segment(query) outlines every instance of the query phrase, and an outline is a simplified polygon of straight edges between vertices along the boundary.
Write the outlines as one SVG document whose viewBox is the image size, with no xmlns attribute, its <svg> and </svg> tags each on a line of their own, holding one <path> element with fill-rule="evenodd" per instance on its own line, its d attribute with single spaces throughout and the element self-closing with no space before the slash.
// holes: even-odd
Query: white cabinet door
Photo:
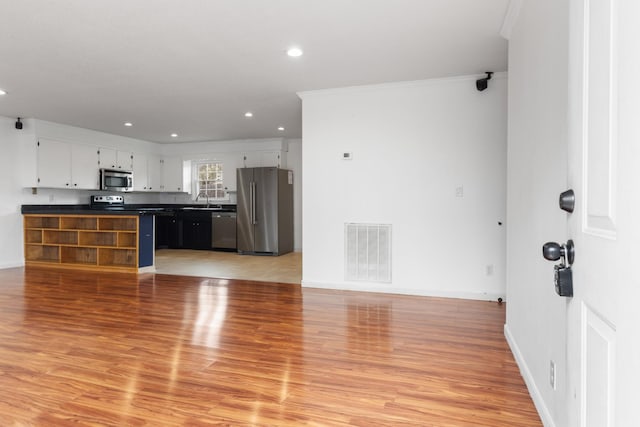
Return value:
<svg viewBox="0 0 640 427">
<path fill-rule="evenodd" d="M 148 155 L 147 164 L 148 191 L 162 191 L 161 172 L 161 160 L 159 156 L 151 154 L 152 155 Z"/>
<path fill-rule="evenodd" d="M 114 149 L 101 147 L 99 150 L 99 162 L 100 168 L 111 169 L 117 169 L 117 151 Z"/>
<path fill-rule="evenodd" d="M 269 152 L 262 152 L 262 157 L 261 166 L 276 167 L 282 167 L 282 155 L 280 151 L 273 151 Z"/>
<path fill-rule="evenodd" d="M 247 152 L 242 154 L 243 158 L 243 167 L 284 167 L 283 160 L 282 162 L 283 156 L 281 151 L 257 151 L 253 152 Z"/>
<path fill-rule="evenodd" d="M 263 153 L 255 151 L 257 152 L 247 152 L 242 154 L 243 158 L 243 166 L 247 168 L 254 167 L 258 167 L 262 166 L 262 154 Z"/>
<path fill-rule="evenodd" d="M 123 169 L 121 170 L 131 171 L 134 169 L 133 164 L 134 157 L 133 154 L 134 153 L 122 151 L 117 151 L 117 169 Z M 135 175 L 134 178 L 135 180 Z"/>
<path fill-rule="evenodd" d="M 133 187 L 134 191 L 148 191 L 148 180 L 147 173 L 148 175 L 147 155 L 137 153 L 133 155 L 133 162 L 132 166 L 133 174 Z"/>
<path fill-rule="evenodd" d="M 169 192 L 181 192 L 185 191 L 183 187 L 183 163 L 181 157 L 164 157 L 162 160 L 163 167 L 162 168 L 162 190 Z"/>
<path fill-rule="evenodd" d="M 71 146 L 69 143 L 41 138 L 38 142 L 37 152 L 38 158 L 37 166 L 38 170 L 38 187 L 61 188 L 69 188 L 71 185 Z"/>
<path fill-rule="evenodd" d="M 88 189 L 92 190 L 99 189 L 99 163 L 98 148 L 91 146 L 71 144 L 71 174 L 72 188 L 83 189 Z"/>
<path fill-rule="evenodd" d="M 110 148 L 106 148 L 102 147 L 99 154 L 100 168 L 113 169 L 120 169 L 130 171 L 133 169 L 132 160 L 132 152 L 120 151 Z"/>
</svg>

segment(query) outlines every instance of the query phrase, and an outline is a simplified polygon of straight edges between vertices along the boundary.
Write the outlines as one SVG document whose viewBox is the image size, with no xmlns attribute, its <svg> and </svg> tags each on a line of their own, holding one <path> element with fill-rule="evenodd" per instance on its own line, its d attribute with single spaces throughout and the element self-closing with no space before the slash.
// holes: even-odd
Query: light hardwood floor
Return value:
<svg viewBox="0 0 640 427">
<path fill-rule="evenodd" d="M 233 252 L 164 249 L 155 251 L 156 273 L 233 279 L 237 279 L 300 284 L 302 275 L 302 253 L 294 252 L 275 257 L 271 256 L 240 255 Z"/>
<path fill-rule="evenodd" d="M 156 274 L 133 274 L 16 268 L 0 270 L 0 426 L 432 426 L 444 427 L 479 426 L 541 426 L 540 421 L 503 335 L 505 305 L 489 302 L 333 291 L 305 288 L 298 285 Z"/>
</svg>

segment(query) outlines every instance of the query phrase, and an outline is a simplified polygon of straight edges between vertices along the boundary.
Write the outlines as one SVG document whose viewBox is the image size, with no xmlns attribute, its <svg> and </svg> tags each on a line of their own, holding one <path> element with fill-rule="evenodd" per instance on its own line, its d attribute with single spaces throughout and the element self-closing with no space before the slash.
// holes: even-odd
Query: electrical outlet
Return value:
<svg viewBox="0 0 640 427">
<path fill-rule="evenodd" d="M 464 190 L 463 186 L 457 186 L 455 190 L 455 196 L 460 198 L 464 197 Z"/>
<path fill-rule="evenodd" d="M 487 265 L 486 266 L 486 275 L 488 276 L 492 276 L 494 272 L 494 266 L 491 264 Z"/>
<path fill-rule="evenodd" d="M 556 390 L 556 365 L 554 361 L 550 359 L 550 362 L 549 381 L 553 390 Z"/>
</svg>

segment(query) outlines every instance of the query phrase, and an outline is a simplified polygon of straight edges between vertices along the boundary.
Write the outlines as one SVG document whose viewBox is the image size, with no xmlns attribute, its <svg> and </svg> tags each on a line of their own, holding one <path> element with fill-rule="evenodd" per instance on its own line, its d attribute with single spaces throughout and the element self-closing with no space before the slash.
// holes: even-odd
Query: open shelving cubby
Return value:
<svg viewBox="0 0 640 427">
<path fill-rule="evenodd" d="M 24 219 L 25 265 L 44 265 L 71 268 L 87 268 L 107 270 L 138 271 L 138 239 L 139 221 L 137 216 L 77 215 L 47 215 L 27 214 Z"/>
</svg>

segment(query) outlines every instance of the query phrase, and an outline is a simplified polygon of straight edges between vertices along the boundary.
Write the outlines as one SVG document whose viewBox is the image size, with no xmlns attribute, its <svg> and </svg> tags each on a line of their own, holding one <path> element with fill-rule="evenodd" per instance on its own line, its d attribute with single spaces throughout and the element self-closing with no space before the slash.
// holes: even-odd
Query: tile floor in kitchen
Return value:
<svg viewBox="0 0 640 427">
<path fill-rule="evenodd" d="M 242 255 L 232 252 L 208 251 L 177 249 L 162 249 L 155 252 L 156 273 L 221 278 L 265 281 L 300 284 L 302 273 L 302 255 L 299 251 L 277 256 L 266 256 Z"/>
</svg>

